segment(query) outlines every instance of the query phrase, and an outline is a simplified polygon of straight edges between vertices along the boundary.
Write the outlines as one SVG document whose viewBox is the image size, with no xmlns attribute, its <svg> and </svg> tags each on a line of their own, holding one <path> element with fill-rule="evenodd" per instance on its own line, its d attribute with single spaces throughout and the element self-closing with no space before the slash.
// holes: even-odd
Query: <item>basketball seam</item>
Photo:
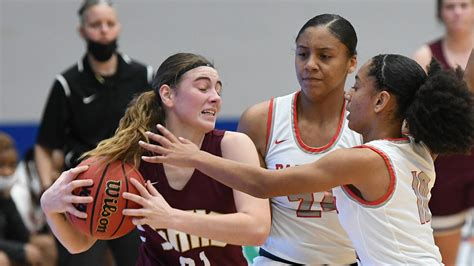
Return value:
<svg viewBox="0 0 474 266">
<path fill-rule="evenodd" d="M 124 178 L 126 189 L 126 191 L 129 191 L 128 186 L 129 188 L 127 173 L 126 174 L 124 163 L 122 163 L 121 166 Z M 115 231 L 111 236 L 112 237 L 117 233 L 124 221 L 125 217 L 123 214 L 120 222 Z M 128 200 L 125 200 L 125 208 L 129 207 L 128 206 Z M 122 195 L 118 196 L 121 197 L 121 196 Z"/>
</svg>

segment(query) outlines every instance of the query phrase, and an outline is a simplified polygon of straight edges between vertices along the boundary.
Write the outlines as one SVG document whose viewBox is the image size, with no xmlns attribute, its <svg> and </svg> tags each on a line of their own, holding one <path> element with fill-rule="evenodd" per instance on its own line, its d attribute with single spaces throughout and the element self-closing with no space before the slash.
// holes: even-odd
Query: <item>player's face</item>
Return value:
<svg viewBox="0 0 474 266">
<path fill-rule="evenodd" d="M 222 90 L 222 83 L 217 72 L 213 67 L 201 66 L 186 72 L 182 77 L 175 91 L 172 111 L 183 126 L 191 127 L 200 131 L 208 132 L 214 129 L 217 115 L 221 108 L 222 99 L 220 95 Z"/>
<path fill-rule="evenodd" d="M 325 26 L 319 26 L 315 27 L 307 27 L 296 41 L 295 65 L 297 78 L 303 92 L 306 96 L 315 99 L 322 99 L 327 95 L 334 91 L 343 92 L 347 74 L 353 71 L 356 65 L 356 56 L 349 57 L 347 47 L 329 32 Z"/>
<path fill-rule="evenodd" d="M 363 135 L 370 129 L 370 124 L 372 120 L 374 113 L 373 109 L 375 105 L 376 101 L 375 79 L 368 75 L 369 67 L 372 61 L 369 61 L 361 67 L 356 76 L 354 85 L 351 88 L 346 94 L 346 98 L 348 102 L 347 109 L 350 113 L 347 118 L 349 121 L 349 128 Z"/>
<path fill-rule="evenodd" d="M 4 151 L 0 152 L 0 179 L 2 176 L 4 177 L 12 175 L 15 171 L 17 166 L 18 158 L 16 151 L 12 149 L 9 149 Z"/>
<path fill-rule="evenodd" d="M 448 31 L 459 32 L 471 32 L 474 25 L 474 13 L 473 0 L 443 0 L 441 8 L 441 17 Z"/>
<path fill-rule="evenodd" d="M 83 37 L 102 44 L 107 44 L 116 39 L 117 39 L 120 32 L 120 24 L 118 21 L 117 14 L 113 8 L 106 4 L 99 4 L 91 7 L 85 11 L 84 16 L 85 14 L 84 22 L 80 29 L 80 31 Z"/>
</svg>

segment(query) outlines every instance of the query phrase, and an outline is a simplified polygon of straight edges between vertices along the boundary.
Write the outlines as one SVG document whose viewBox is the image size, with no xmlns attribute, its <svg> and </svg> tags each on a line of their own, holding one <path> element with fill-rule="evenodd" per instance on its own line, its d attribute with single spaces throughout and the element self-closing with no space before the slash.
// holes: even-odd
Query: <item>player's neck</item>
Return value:
<svg viewBox="0 0 474 266">
<path fill-rule="evenodd" d="M 392 139 L 401 138 L 403 135 L 400 129 L 401 127 L 401 123 L 399 122 L 388 123 L 380 122 L 382 123 L 373 122 L 371 128 L 366 132 L 362 132 L 363 137 L 363 141 L 364 143 L 369 142 L 374 140 L 387 139 Z"/>
<path fill-rule="evenodd" d="M 112 56 L 109 60 L 102 62 L 97 60 L 92 56 L 89 53 L 88 58 L 88 60 L 94 73 L 98 74 L 101 76 L 112 76 L 116 73 L 118 65 L 118 57 L 116 53 L 112 55 Z"/>
<path fill-rule="evenodd" d="M 197 129 L 194 125 L 190 125 L 185 123 L 183 123 L 178 119 L 170 119 L 170 117 L 167 117 L 165 125 L 167 129 L 175 135 L 175 136 L 184 138 L 189 140 L 195 144 L 199 147 L 201 147 L 203 140 L 204 140 L 205 132 L 202 131 Z"/>
<path fill-rule="evenodd" d="M 328 121 L 338 121 L 345 103 L 343 90 L 333 90 L 330 94 L 325 96 L 324 98 L 317 101 L 312 101 L 300 94 L 298 99 L 297 106 L 298 118 L 301 119 L 311 120 L 314 123 L 318 123 L 323 124 Z"/>
</svg>

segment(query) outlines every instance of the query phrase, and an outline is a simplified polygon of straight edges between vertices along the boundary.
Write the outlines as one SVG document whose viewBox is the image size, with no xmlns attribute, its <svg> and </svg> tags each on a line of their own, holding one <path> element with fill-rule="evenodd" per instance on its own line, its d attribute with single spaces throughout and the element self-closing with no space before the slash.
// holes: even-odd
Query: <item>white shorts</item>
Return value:
<svg viewBox="0 0 474 266">
<path fill-rule="evenodd" d="M 468 212 L 467 210 L 460 213 L 455 214 L 447 216 L 434 216 L 432 217 L 431 226 L 433 229 L 435 237 L 436 236 L 440 236 L 444 235 L 451 234 L 458 231 L 462 228 L 465 223 L 467 215 L 468 215 L 469 211 Z"/>
</svg>

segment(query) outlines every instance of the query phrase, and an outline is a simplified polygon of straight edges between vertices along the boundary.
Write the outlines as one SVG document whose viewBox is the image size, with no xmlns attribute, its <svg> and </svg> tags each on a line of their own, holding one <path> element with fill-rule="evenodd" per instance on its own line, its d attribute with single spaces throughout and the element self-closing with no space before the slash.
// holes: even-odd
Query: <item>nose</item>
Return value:
<svg viewBox="0 0 474 266">
<path fill-rule="evenodd" d="M 350 90 L 346 92 L 345 92 L 344 96 L 347 101 L 350 102 L 351 100 L 352 95 L 351 93 L 352 89 Z"/>
<path fill-rule="evenodd" d="M 217 90 L 213 89 L 212 91 L 211 89 L 211 95 L 210 97 L 211 101 L 215 102 L 217 101 L 221 101 L 221 97 Z"/>
<path fill-rule="evenodd" d="M 210 102 L 220 104 L 222 100 L 222 99 L 218 92 L 216 91 L 218 90 L 213 89 L 211 90 L 210 91 L 209 100 Z"/>
<path fill-rule="evenodd" d="M 106 34 L 110 31 L 110 26 L 106 23 L 101 23 L 100 26 L 100 32 L 105 35 Z"/>
<path fill-rule="evenodd" d="M 307 70 L 314 70 L 318 69 L 318 66 L 316 58 L 314 56 L 310 56 L 305 64 L 304 68 Z"/>
<path fill-rule="evenodd" d="M 463 7 L 459 4 L 460 5 L 455 5 L 454 8 L 454 13 L 457 15 L 461 14 Z"/>
</svg>

